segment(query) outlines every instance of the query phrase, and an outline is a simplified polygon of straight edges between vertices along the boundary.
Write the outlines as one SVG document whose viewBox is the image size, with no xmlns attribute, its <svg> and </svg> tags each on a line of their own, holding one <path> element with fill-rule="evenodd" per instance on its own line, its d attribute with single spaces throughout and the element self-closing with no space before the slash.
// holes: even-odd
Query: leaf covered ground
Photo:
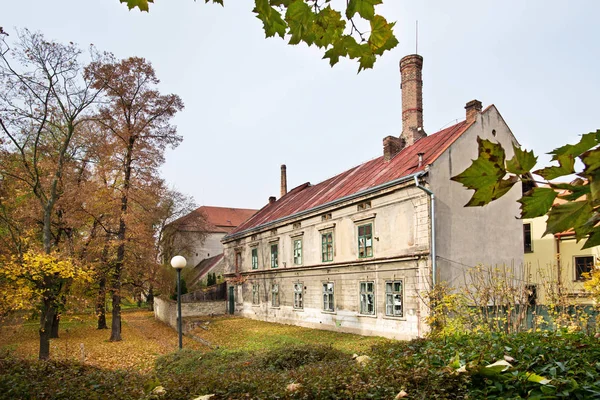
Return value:
<svg viewBox="0 0 600 400">
<path fill-rule="evenodd" d="M 214 394 L 213 399 L 392 399 L 399 393 L 404 393 L 408 399 L 587 399 L 600 398 L 600 339 L 580 333 L 552 332 L 524 333 L 510 335 L 469 335 L 404 342 L 315 330 L 229 317 L 207 318 L 193 333 L 211 346 L 184 337 L 184 351 L 177 351 L 177 333 L 154 319 L 150 312 L 124 313 L 123 343 L 107 342 L 108 331 L 96 331 L 93 317 L 77 317 L 63 322 L 60 340 L 52 340 L 52 361 L 37 362 L 36 324 L 0 328 L 0 399 L 26 398 L 47 399 L 193 399 L 201 395 Z M 354 352 L 368 357 L 367 362 L 360 364 L 351 358 Z M 81 363 L 80 342 L 86 350 L 86 361 Z"/>
</svg>

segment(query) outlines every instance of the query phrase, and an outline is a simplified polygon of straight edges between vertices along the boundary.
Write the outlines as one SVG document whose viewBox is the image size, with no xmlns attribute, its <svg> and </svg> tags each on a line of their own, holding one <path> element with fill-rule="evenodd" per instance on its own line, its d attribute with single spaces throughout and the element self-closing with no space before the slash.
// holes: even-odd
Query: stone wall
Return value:
<svg viewBox="0 0 600 400">
<path fill-rule="evenodd" d="M 215 315 L 221 315 L 226 313 L 226 301 L 222 300 L 218 301 L 195 302 L 187 303 L 182 303 L 182 316 L 184 320 L 183 326 L 182 327 L 184 333 L 191 327 L 185 322 L 186 318 L 199 317 Z M 170 325 L 175 329 L 177 329 L 177 302 L 172 300 L 155 297 L 154 300 L 154 310 L 155 318 Z"/>
</svg>

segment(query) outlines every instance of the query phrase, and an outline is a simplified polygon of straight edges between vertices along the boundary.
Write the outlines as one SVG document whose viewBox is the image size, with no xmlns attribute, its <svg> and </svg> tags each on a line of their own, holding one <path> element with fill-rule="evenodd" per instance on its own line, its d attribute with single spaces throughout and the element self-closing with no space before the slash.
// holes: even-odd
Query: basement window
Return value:
<svg viewBox="0 0 600 400">
<path fill-rule="evenodd" d="M 301 227 L 301 222 L 297 222 L 293 224 L 293 229 L 300 229 Z"/>
<path fill-rule="evenodd" d="M 332 218 L 332 213 L 327 213 L 322 215 L 322 221 L 324 221 L 331 220 Z"/>
<path fill-rule="evenodd" d="M 370 282 L 360 282 L 360 314 L 365 315 L 375 315 L 375 301 L 374 282 L 372 281 Z"/>
<path fill-rule="evenodd" d="M 303 309 L 303 283 L 299 282 L 298 283 L 294 283 L 294 306 L 293 304 L 294 309 Z"/>
<path fill-rule="evenodd" d="M 332 312 L 334 311 L 334 283 L 332 282 L 326 282 L 328 283 L 323 283 L 323 311 Z"/>
<path fill-rule="evenodd" d="M 260 297 L 259 288 L 259 284 L 253 284 L 252 287 L 252 304 L 255 305 L 259 305 L 260 303 Z"/>
<path fill-rule="evenodd" d="M 403 317 L 403 280 L 397 280 L 395 281 L 390 281 L 386 282 L 386 316 L 399 317 Z"/>
<path fill-rule="evenodd" d="M 279 290 L 279 286 L 278 284 L 274 284 L 273 283 L 271 293 L 272 291 L 272 307 L 279 307 L 280 305 Z"/>
</svg>

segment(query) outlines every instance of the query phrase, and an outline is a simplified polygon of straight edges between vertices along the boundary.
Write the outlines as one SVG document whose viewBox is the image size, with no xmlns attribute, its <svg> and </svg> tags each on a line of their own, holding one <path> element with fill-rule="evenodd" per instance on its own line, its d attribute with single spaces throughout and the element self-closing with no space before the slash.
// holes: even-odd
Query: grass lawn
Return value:
<svg viewBox="0 0 600 400">
<path fill-rule="evenodd" d="M 61 323 L 60 338 L 51 341 L 51 361 L 37 362 L 37 324 L 33 322 L 0 327 L 0 399 L 194 399 L 200 395 L 215 394 L 211 399 L 394 399 L 400 392 L 409 399 L 501 399 L 600 398 L 600 340 L 582 333 L 552 332 L 525 333 L 512 335 L 466 335 L 437 339 L 404 342 L 275 324 L 233 317 L 208 317 L 192 334 L 210 343 L 210 347 L 184 336 L 184 351 L 177 351 L 177 332 L 155 319 L 151 312 L 132 310 L 123 313 L 123 342 L 108 342 L 109 330 L 96 330 L 94 316 L 65 316 Z M 352 359 L 352 352 L 369 356 L 367 362 L 361 365 Z M 488 367 L 499 360 L 509 365 Z"/>
</svg>

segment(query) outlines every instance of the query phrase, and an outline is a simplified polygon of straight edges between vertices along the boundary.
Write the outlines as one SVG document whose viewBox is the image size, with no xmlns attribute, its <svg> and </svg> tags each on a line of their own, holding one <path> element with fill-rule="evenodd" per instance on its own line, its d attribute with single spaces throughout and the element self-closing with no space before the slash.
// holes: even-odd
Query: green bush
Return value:
<svg viewBox="0 0 600 400">
<path fill-rule="evenodd" d="M 280 348 L 266 353 L 259 358 L 258 364 L 261 368 L 275 370 L 289 370 L 298 368 L 305 365 L 320 362 L 324 362 L 342 359 L 350 360 L 349 356 L 335 349 L 331 346 L 319 345 L 293 345 Z"/>
</svg>

